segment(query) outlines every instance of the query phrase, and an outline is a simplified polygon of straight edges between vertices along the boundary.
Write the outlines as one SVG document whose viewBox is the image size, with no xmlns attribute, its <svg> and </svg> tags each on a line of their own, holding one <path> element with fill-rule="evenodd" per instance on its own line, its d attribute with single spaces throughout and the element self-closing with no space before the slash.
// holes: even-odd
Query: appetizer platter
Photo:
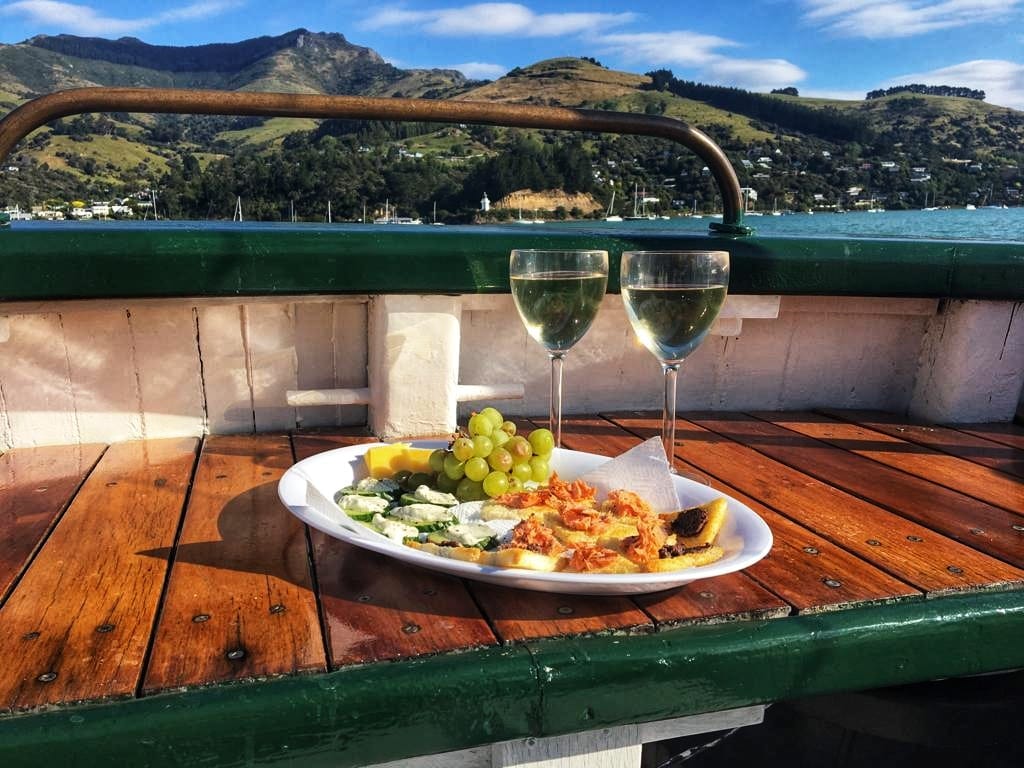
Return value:
<svg viewBox="0 0 1024 768">
<path fill-rule="evenodd" d="M 740 570 L 765 557 L 773 542 L 769 528 L 753 510 L 716 490 L 670 473 L 658 440 L 649 441 L 615 459 L 551 447 L 546 433 L 533 432 L 531 457 L 522 445 L 508 447 L 527 463 L 535 458 L 531 479 L 519 480 L 501 460 L 489 461 L 488 474 L 475 481 L 465 476 L 465 464 L 475 457 L 464 446 L 457 459 L 453 449 L 459 441 L 479 435 L 454 436 L 450 442 L 374 443 L 330 450 L 301 461 L 288 470 L 279 482 L 279 496 L 286 507 L 302 521 L 333 537 L 407 563 L 467 578 L 534 590 L 596 595 L 649 593 Z M 495 471 L 507 476 L 495 480 Z"/>
</svg>

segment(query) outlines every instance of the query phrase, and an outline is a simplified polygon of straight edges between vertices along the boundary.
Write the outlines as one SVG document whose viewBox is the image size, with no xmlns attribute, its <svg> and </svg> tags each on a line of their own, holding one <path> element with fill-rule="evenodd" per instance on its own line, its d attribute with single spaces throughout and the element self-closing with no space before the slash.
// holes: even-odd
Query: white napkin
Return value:
<svg viewBox="0 0 1024 768">
<path fill-rule="evenodd" d="M 679 510 L 680 504 L 661 437 L 654 437 L 642 443 L 579 478 L 597 489 L 599 498 L 606 496 L 611 490 L 624 489 L 635 492 L 649 503 L 656 514 Z"/>
</svg>

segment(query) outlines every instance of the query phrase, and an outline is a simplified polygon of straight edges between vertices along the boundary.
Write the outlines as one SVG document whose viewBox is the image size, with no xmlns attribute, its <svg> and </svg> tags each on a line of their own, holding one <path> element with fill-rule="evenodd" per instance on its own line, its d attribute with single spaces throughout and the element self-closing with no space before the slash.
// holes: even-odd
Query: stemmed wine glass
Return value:
<svg viewBox="0 0 1024 768">
<path fill-rule="evenodd" d="M 678 370 L 684 359 L 700 345 L 717 317 L 726 297 L 729 279 L 729 254 L 723 251 L 627 251 L 622 254 L 620 272 L 621 293 L 628 317 L 639 340 L 661 363 L 664 374 L 664 397 L 662 437 L 670 468 L 675 472 L 676 383 Z"/>
<path fill-rule="evenodd" d="M 594 320 L 606 290 L 608 271 L 608 252 L 603 250 L 548 250 L 514 249 L 510 257 L 510 274 L 511 290 L 517 309 L 529 335 L 547 350 L 551 363 L 550 388 L 550 423 L 556 447 L 561 447 L 562 403 L 562 371 L 565 354 L 584 336 Z"/>
</svg>

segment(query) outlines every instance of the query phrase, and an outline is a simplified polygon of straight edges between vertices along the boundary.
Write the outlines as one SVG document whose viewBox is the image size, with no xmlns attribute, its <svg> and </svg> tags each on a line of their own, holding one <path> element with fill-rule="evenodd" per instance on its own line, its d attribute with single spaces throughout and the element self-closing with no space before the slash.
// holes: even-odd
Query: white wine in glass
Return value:
<svg viewBox="0 0 1024 768">
<path fill-rule="evenodd" d="M 674 468 L 674 455 L 676 416 L 676 380 L 680 365 L 703 341 L 717 317 L 726 298 L 729 279 L 729 254 L 724 251 L 627 251 L 622 254 L 620 273 L 621 293 L 628 317 L 639 340 L 661 363 L 664 374 L 664 395 L 662 437 L 670 467 Z"/>
<path fill-rule="evenodd" d="M 517 309 L 529 335 L 547 350 L 551 364 L 550 389 L 550 426 L 557 447 L 561 447 L 562 401 L 562 371 L 565 354 L 580 340 L 591 326 L 606 291 L 608 271 L 608 253 L 602 250 L 542 250 L 516 249 L 510 253 L 510 276 L 511 290 Z"/>
</svg>

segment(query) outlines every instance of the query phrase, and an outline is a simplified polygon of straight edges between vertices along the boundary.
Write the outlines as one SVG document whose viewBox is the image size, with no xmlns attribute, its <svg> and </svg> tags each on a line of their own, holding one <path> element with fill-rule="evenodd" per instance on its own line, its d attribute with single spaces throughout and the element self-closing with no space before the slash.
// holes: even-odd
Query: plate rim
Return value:
<svg viewBox="0 0 1024 768">
<path fill-rule="evenodd" d="M 396 543 L 367 529 L 364 536 L 340 517 L 334 521 L 305 503 L 307 484 L 332 502 L 336 489 L 325 491 L 307 471 L 310 464 L 328 462 L 334 456 L 346 464 L 363 455 L 371 447 L 400 443 L 414 447 L 433 448 L 448 445 L 444 440 L 409 440 L 405 441 L 360 443 L 321 451 L 294 463 L 278 480 L 278 497 L 287 510 L 304 523 L 328 536 L 400 561 L 461 577 L 541 591 L 570 592 L 601 595 L 640 594 L 668 589 L 695 581 L 733 573 L 749 567 L 766 556 L 773 546 L 773 534 L 765 521 L 747 505 L 717 489 L 713 489 L 715 494 L 726 498 L 731 513 L 755 534 L 761 545 L 748 552 L 746 538 L 740 553 L 707 565 L 662 573 L 592 574 L 541 571 L 486 565 L 445 558 Z M 587 452 L 558 448 L 555 458 L 563 455 L 581 457 L 599 464 L 615 458 Z M 677 492 L 691 486 L 705 490 L 710 488 L 678 475 L 675 479 Z M 334 525 L 322 525 L 325 517 Z"/>
</svg>

